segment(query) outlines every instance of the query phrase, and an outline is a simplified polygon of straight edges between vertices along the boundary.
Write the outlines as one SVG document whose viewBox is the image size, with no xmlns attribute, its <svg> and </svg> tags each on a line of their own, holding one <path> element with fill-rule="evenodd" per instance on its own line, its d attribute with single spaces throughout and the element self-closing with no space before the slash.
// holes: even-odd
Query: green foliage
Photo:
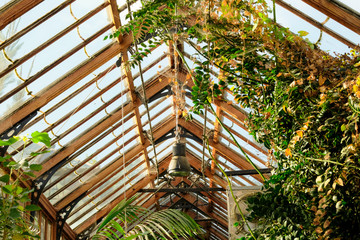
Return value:
<svg viewBox="0 0 360 240">
<path fill-rule="evenodd" d="M 1 169 L 2 168 L 7 172 L 0 177 L 0 228 L 0 235 L 2 239 L 35 239 L 39 238 L 37 229 L 31 225 L 29 211 L 37 211 L 41 209 L 38 205 L 29 204 L 30 200 L 29 195 L 34 190 L 23 186 L 21 183 L 22 180 L 26 181 L 30 177 L 35 177 L 34 171 L 40 171 L 43 167 L 38 164 L 33 164 L 29 163 L 29 157 L 45 153 L 46 151 L 39 153 L 32 153 L 28 156 L 24 156 L 21 160 L 17 162 L 13 160 L 11 154 L 0 158 Z M 47 133 L 34 132 L 31 136 L 30 140 L 35 143 L 41 142 L 50 147 L 50 139 Z M 0 140 L 0 147 L 7 147 L 11 148 L 20 141 L 23 141 L 24 146 L 28 139 L 29 138 L 23 137 L 23 138 L 15 136 L 7 140 Z"/>
<path fill-rule="evenodd" d="M 360 223 L 360 164 L 359 159 L 360 139 L 358 129 L 360 113 L 360 53 L 354 49 L 348 54 L 334 56 L 320 50 L 317 45 L 304 38 L 308 33 L 302 30 L 296 36 L 287 29 L 276 26 L 268 17 L 268 9 L 264 1 L 249 0 L 223 1 L 188 1 L 184 0 L 170 1 L 155 0 L 147 2 L 141 10 L 134 14 L 134 19 L 119 30 L 121 34 L 133 31 L 135 39 L 139 40 L 147 31 L 157 33 L 161 41 L 168 42 L 185 41 L 198 53 L 192 56 L 195 60 L 196 67 L 190 70 L 183 60 L 194 84 L 192 89 L 193 113 L 199 114 L 203 113 L 203 109 L 215 99 L 222 100 L 222 90 L 226 89 L 234 95 L 236 103 L 251 110 L 247 121 L 247 125 L 255 139 L 266 146 L 271 153 L 271 159 L 275 162 L 276 172 L 265 184 L 265 192 L 256 196 L 250 206 L 252 219 L 258 219 L 263 227 L 256 232 L 257 239 L 360 239 L 359 231 Z M 211 79 L 211 66 L 215 66 L 221 71 L 216 79 Z M 142 23 L 150 20 L 148 29 L 139 27 Z M 140 51 L 145 51 L 150 48 L 146 46 Z M 176 31 L 168 31 L 175 27 Z"/>
<path fill-rule="evenodd" d="M 190 237 L 198 236 L 202 234 L 202 231 L 199 225 L 191 218 L 186 214 L 180 211 L 172 209 L 168 209 L 151 213 L 147 210 L 139 206 L 130 204 L 138 197 L 136 196 L 129 199 L 121 201 L 117 206 L 112 209 L 99 226 L 96 234 L 92 239 L 101 239 L 105 237 L 108 239 L 161 239 L 179 239 L 179 237 L 186 239 Z M 128 226 L 131 226 L 130 231 L 127 231 Z"/>
</svg>

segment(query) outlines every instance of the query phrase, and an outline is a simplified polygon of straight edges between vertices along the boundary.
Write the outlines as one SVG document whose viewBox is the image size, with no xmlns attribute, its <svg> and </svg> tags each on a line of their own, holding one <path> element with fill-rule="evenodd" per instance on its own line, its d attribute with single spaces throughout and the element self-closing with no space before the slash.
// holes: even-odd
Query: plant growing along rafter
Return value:
<svg viewBox="0 0 360 240">
<path fill-rule="evenodd" d="M 18 153 L 22 156 L 19 161 L 15 161 L 11 155 L 0 156 L 1 167 L 6 172 L 0 176 L 1 195 L 0 196 L 0 235 L 2 239 L 35 239 L 39 238 L 38 233 L 39 231 L 30 220 L 30 211 L 36 211 L 40 210 L 40 206 L 29 204 L 31 201 L 28 195 L 35 190 L 22 185 L 22 181 L 27 181 L 31 177 L 35 177 L 33 172 L 42 170 L 42 166 L 38 164 L 33 164 L 28 161 L 30 157 L 39 155 L 48 151 L 32 153 L 28 156 L 23 155 L 24 151 Z M 18 144 L 22 140 L 24 145 L 29 139 L 34 143 L 42 142 L 48 147 L 50 147 L 50 139 L 47 133 L 42 133 L 35 131 L 29 138 L 16 136 L 6 140 L 0 140 L 0 147 L 11 147 Z"/>
<path fill-rule="evenodd" d="M 277 162 L 276 174 L 264 183 L 265 192 L 250 200 L 251 218 L 257 218 L 262 224 L 262 228 L 256 231 L 253 238 L 262 239 L 272 239 L 277 237 L 307 239 L 359 239 L 360 211 L 357 207 L 360 203 L 360 191 L 359 154 L 360 140 L 358 131 L 360 94 L 359 50 L 353 50 L 348 54 L 334 55 L 321 51 L 318 45 L 303 39 L 305 32 L 301 32 L 297 35 L 284 28 L 277 26 L 269 17 L 265 1 L 257 0 L 190 1 L 182 0 L 165 1 L 164 0 L 147 1 L 141 10 L 133 14 L 135 18 L 114 34 L 126 34 L 133 30 L 136 36 L 146 35 L 148 31 L 156 34 L 158 43 L 170 40 L 187 42 L 197 52 L 195 69 L 186 69 L 194 82 L 192 98 L 194 104 L 193 113 L 202 113 L 206 105 L 211 106 L 213 98 L 222 100 L 222 89 L 232 93 L 235 99 L 234 103 L 251 109 L 247 121 L 247 125 L 251 133 L 257 141 L 264 144 L 272 153 Z M 144 48 L 134 55 L 137 59 L 128 63 L 133 65 L 147 55 L 149 46 L 144 43 Z M 209 64 L 221 69 L 221 73 L 215 81 L 210 80 Z M 210 7 L 210 17 L 202 10 Z M 179 22 L 183 23 L 178 29 L 173 27 Z M 145 21 L 148 26 L 141 26 Z M 179 14 L 175 14 L 176 7 Z"/>
</svg>

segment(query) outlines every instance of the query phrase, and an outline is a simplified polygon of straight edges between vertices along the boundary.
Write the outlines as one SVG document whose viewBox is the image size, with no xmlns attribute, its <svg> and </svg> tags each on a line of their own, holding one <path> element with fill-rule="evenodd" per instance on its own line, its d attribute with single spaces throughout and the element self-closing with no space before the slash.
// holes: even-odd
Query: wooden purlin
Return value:
<svg viewBox="0 0 360 240">
<path fill-rule="evenodd" d="M 91 195 L 88 195 L 89 197 L 87 201 L 83 203 L 79 206 L 76 206 L 76 209 L 73 209 L 76 211 L 72 211 L 72 213 L 68 216 L 70 217 L 75 214 L 76 214 L 76 212 L 84 208 L 85 207 L 98 197 L 103 194 L 107 191 L 111 189 L 115 184 L 119 182 L 127 176 L 123 175 L 122 176 L 114 180 L 112 180 L 111 184 L 102 189 L 94 195 L 90 196 Z M 109 180 L 121 171 L 123 170 L 122 165 L 121 167 L 117 169 L 113 172 L 107 176 L 101 181 L 104 182 L 104 183 Z M 135 170 L 140 170 L 137 168 L 143 164 L 143 161 L 142 161 L 132 168 L 132 170 L 128 173 L 130 173 Z M 76 220 L 75 218 L 73 221 L 68 224 L 73 224 Z M 85 214 L 86 214 L 90 211 L 88 208 Z M 125 165 L 127 166 L 131 163 L 129 162 Z M 134 176 L 135 177 L 138 175 Z"/>
<path fill-rule="evenodd" d="M 93 187 L 99 180 L 104 178 L 120 167 L 116 161 L 105 170 L 97 175 L 95 179 L 91 179 L 82 186 L 62 200 L 55 205 L 58 210 L 62 208 L 75 199 L 80 195 L 85 192 L 89 191 L 89 189 Z M 192 167 L 200 171 L 201 165 L 201 160 L 198 159 L 190 153 L 187 153 L 187 157 Z M 166 125 L 159 130 L 154 134 L 157 138 L 161 136 L 158 134 L 164 134 L 173 127 L 174 121 L 175 120 L 171 120 L 163 124 Z M 133 149 L 129 151 L 126 155 L 125 159 L 131 160 L 135 155 L 139 153 L 140 146 L 137 146 Z M 165 172 L 169 163 L 170 159 L 162 161 L 161 167 L 159 167 L 160 174 L 161 173 Z M 226 188 L 227 184 L 224 180 L 217 176 L 214 179 L 215 182 L 221 186 Z M 208 169 L 205 173 L 208 178 L 212 176 Z M 145 144 L 149 146 L 149 143 Z M 161 131 L 161 133 L 158 132 Z"/>
<path fill-rule="evenodd" d="M 49 86 L 39 92 L 36 97 L 29 100 L 12 112 L 11 112 L 0 120 L 0 132 L 4 132 L 32 112 L 42 107 L 55 98 L 63 92 L 78 82 L 83 78 L 96 69 L 108 61 L 121 51 L 121 47 L 116 44 L 110 44 L 101 50 L 90 59 L 86 60 L 74 69 L 60 78 L 54 82 Z"/>
<path fill-rule="evenodd" d="M 49 200 L 50 200 L 56 196 L 57 195 L 64 191 L 73 184 L 77 182 L 77 181 L 81 181 L 81 178 L 85 176 L 86 178 L 86 174 L 88 174 L 93 171 L 111 157 L 122 149 L 115 148 L 114 150 L 107 154 L 99 160 L 93 165 L 84 171 L 79 174 L 74 178 L 73 179 L 57 189 L 57 190 L 50 195 L 48 196 Z M 135 139 L 137 137 L 135 134 L 135 136 L 129 139 L 125 144 L 127 144 Z M 121 160 L 121 156 L 120 156 L 115 159 L 119 161 Z M 127 129 L 127 131 L 131 131 L 133 129 Z M 76 171 L 75 167 L 74 169 L 74 173 Z"/>
<path fill-rule="evenodd" d="M 114 201 L 110 203 L 105 207 L 95 214 L 93 215 L 80 225 L 73 230 L 78 234 L 79 234 L 85 230 L 92 225 L 96 223 L 99 219 L 103 217 L 122 200 L 123 200 L 123 194 L 122 196 L 118 198 Z M 151 175 L 151 177 L 148 176 L 139 181 L 138 183 L 126 191 L 125 195 L 129 198 L 131 197 L 141 189 L 147 186 L 151 180 L 155 179 L 157 175 Z"/>
<path fill-rule="evenodd" d="M 259 162 L 265 165 L 265 161 L 258 156 L 253 153 L 252 152 L 248 150 L 244 147 L 243 149 L 246 154 Z M 243 141 L 247 143 L 251 142 L 250 141 L 244 137 L 242 136 L 232 129 L 229 129 L 229 130 L 232 134 L 236 136 L 240 135 L 241 136 Z M 221 137 L 229 142 L 233 142 L 232 138 L 227 136 L 224 134 L 220 134 Z M 233 144 L 235 146 L 236 146 L 234 142 Z"/>
<path fill-rule="evenodd" d="M 36 48 L 31 51 L 27 54 L 16 60 L 5 69 L 4 70 L 0 72 L 0 78 L 4 76 L 25 62 L 56 41 L 72 30 L 79 26 L 79 25 L 87 20 L 102 10 L 109 4 L 105 3 L 104 3 L 99 6 L 74 23 L 72 24 L 62 31 L 58 33 L 54 36 Z"/>
<path fill-rule="evenodd" d="M 301 0 L 304 2 L 308 4 L 324 14 L 328 16 L 358 34 L 360 34 L 360 17 L 357 13 L 353 11 L 348 7 L 343 6 L 343 4 L 340 4 L 334 1 L 324 0 Z"/>
<path fill-rule="evenodd" d="M 100 210 L 100 212 L 91 217 L 80 226 L 75 229 L 77 234 L 81 233 L 82 231 L 86 229 L 99 219 L 107 214 L 111 209 L 106 207 L 106 211 L 105 209 Z M 134 194 L 141 189 L 147 185 L 151 180 L 156 178 L 156 174 L 151 174 L 151 176 L 146 178 L 146 185 L 144 181 L 141 181 L 132 187 L 137 191 L 130 191 Z M 160 174 L 166 171 L 169 163 L 173 155 L 170 155 L 160 162 L 159 168 Z M 187 153 L 187 156 L 192 167 L 200 169 L 201 161 L 195 157 L 191 154 Z M 173 127 L 175 123 L 174 118 L 172 124 L 164 124 L 164 127 L 158 128 L 162 132 L 155 131 L 156 137 L 160 137 L 161 134 L 165 134 L 169 129 L 164 129 L 166 126 Z M 215 178 L 216 182 L 221 186 L 227 186 L 224 180 L 219 177 Z M 123 199 L 122 198 L 114 201 L 110 206 L 115 206 L 119 202 Z M 112 165 L 108 168 L 113 170 L 116 166 Z M 142 147 L 139 145 L 136 148 L 138 152 Z M 204 173 L 211 174 L 209 170 Z M 73 195 L 70 200 L 72 199 L 77 196 Z M 125 157 L 127 160 L 130 155 Z M 127 192 L 126 196 L 130 197 Z M 61 203 L 62 206 L 66 203 Z M 160 197 L 162 193 L 159 193 Z M 148 207 L 148 204 L 145 205 Z M 152 201 L 156 201 L 155 199 Z M 132 151 L 135 152 L 136 150 Z"/>
<path fill-rule="evenodd" d="M 226 229 L 227 229 L 228 223 L 227 219 L 222 218 L 220 217 L 216 214 L 212 212 L 208 212 L 206 207 L 207 203 L 197 198 L 191 194 L 190 193 L 186 193 L 184 194 L 180 194 L 180 196 L 190 203 L 193 203 L 198 202 L 197 208 L 208 215 L 210 217 L 214 219 L 221 225 Z M 181 199 L 178 197 L 176 197 L 173 199 L 175 203 L 176 202 Z"/>
<path fill-rule="evenodd" d="M 0 98 L 0 103 L 4 102 L 5 101 L 9 98 L 25 88 L 38 79 L 54 68 L 67 59 L 72 56 L 78 51 L 83 48 L 105 32 L 113 26 L 109 24 L 88 38 L 83 41 L 79 44 L 67 52 L 59 58 L 53 62 L 43 68 L 39 71 L 11 90 L 2 96 Z"/>
<path fill-rule="evenodd" d="M 85 192 L 89 191 L 94 185 L 95 184 L 105 177 L 110 174 L 123 164 L 121 161 L 116 161 L 113 163 L 101 172 L 99 173 L 93 178 L 89 180 L 79 188 L 75 191 L 68 195 L 63 199 L 60 201 L 55 205 L 56 209 L 60 209 L 64 207 Z M 175 122 L 174 118 L 171 118 L 162 125 L 161 126 L 159 130 L 154 132 L 154 138 L 157 139 L 172 129 L 175 123 Z M 128 162 L 129 161 L 141 151 L 143 147 L 142 145 L 137 145 L 137 146 L 133 148 L 125 154 L 125 158 Z M 145 146 L 146 147 L 150 145 L 150 141 L 146 141 Z"/>
<path fill-rule="evenodd" d="M 325 26 L 311 17 L 307 15 L 299 10 L 293 7 L 282 0 L 276 0 L 276 3 L 283 7 L 289 11 L 303 19 L 319 29 L 323 31 L 351 48 L 355 48 L 356 46 L 357 45 L 353 42 L 345 38 L 331 29 Z"/>
<path fill-rule="evenodd" d="M 92 203 L 88 209 L 87 207 L 87 210 L 80 214 L 68 224 L 73 224 L 80 219 L 88 215 L 89 213 L 90 212 L 95 209 L 98 210 L 97 207 L 103 203 L 100 201 L 96 202 L 98 203 L 93 204 Z M 130 189 L 133 185 L 131 184 L 132 180 L 133 182 L 137 176 L 135 175 L 130 178 L 131 179 L 125 178 L 128 179 L 124 184 L 118 187 L 110 193 L 112 194 L 110 195 L 118 195 L 118 197 L 124 194 L 125 195 L 127 195 L 122 192 L 121 194 L 120 190 L 125 186 L 127 186 L 131 185 Z M 143 169 L 141 170 L 140 170 L 139 174 L 141 174 L 147 169 Z M 124 179 L 125 175 L 120 178 Z"/>
<path fill-rule="evenodd" d="M 219 163 L 223 168 L 227 170 L 228 169 L 233 169 L 231 168 L 225 163 L 221 161 L 219 161 Z M 199 148 L 195 145 L 190 142 L 187 143 L 187 144 L 198 151 L 201 152 L 201 149 Z M 244 177 L 241 177 L 240 175 L 240 177 L 251 185 L 256 185 L 253 182 L 248 179 Z M 233 179 L 233 181 L 237 184 L 241 186 L 244 186 L 244 184 L 240 182 L 236 179 Z M 220 152 L 218 152 L 216 153 L 226 159 L 228 157 L 224 155 Z M 205 151 L 205 154 L 207 154 L 207 151 Z M 209 159 L 209 156 L 205 156 L 208 157 Z"/>
<path fill-rule="evenodd" d="M 198 222 L 198 223 L 201 227 L 207 231 L 207 233 L 204 237 L 204 239 L 211 239 L 210 236 L 212 234 L 218 238 L 216 239 L 224 240 L 228 240 L 228 237 L 223 235 L 218 231 L 217 231 L 211 227 L 211 222 Z M 187 211 L 186 213 L 191 217 L 194 219 L 197 217 L 196 213 L 193 211 Z"/>
<path fill-rule="evenodd" d="M 34 7 L 41 3 L 44 0 L 15 0 L 11 1 L 0 9 L 0 30 L 1 30 L 7 25 L 21 16 Z"/>
<path fill-rule="evenodd" d="M 207 211 L 207 207 L 204 206 L 207 205 L 203 202 L 199 204 L 203 206 L 200 208 L 199 209 L 209 216 L 211 216 L 215 220 L 219 220 L 218 215 L 214 214 L 216 213 L 209 213 L 211 212 Z M 175 187 L 179 186 L 177 185 L 184 181 L 189 184 L 191 184 L 189 180 L 184 178 L 185 179 L 180 178 L 176 178 L 173 182 L 172 180 L 172 185 Z M 150 201 L 145 203 L 142 206 L 148 208 L 154 204 L 154 201 Z M 226 202 L 219 202 L 218 200 L 214 199 L 216 202 L 218 204 L 226 208 Z M 202 192 L 201 195 L 205 196 L 210 195 L 210 193 L 204 192 Z M 178 197 L 176 197 L 174 198 L 175 202 L 176 202 L 181 199 Z M 227 225 L 220 225 L 223 226 L 225 231 L 227 231 Z M 167 193 L 162 193 L 158 193 L 162 196 L 163 196 Z M 220 222 L 224 224 L 225 224 L 225 221 Z M 191 198 L 196 200 L 197 199 L 192 196 L 194 198 Z M 183 194 L 180 195 L 183 196 Z M 185 199 L 188 200 L 190 199 Z M 189 194 L 188 192 L 187 194 Z M 214 217 L 215 216 L 217 217 Z"/>
<path fill-rule="evenodd" d="M 227 202 L 223 201 L 222 201 L 219 199 L 214 197 L 211 192 L 209 192 L 203 191 L 205 192 L 201 192 L 201 196 L 202 195 L 205 197 L 211 198 L 213 202 L 217 204 L 222 207 L 222 208 L 227 209 Z M 190 180 L 186 179 L 183 180 L 183 181 L 188 184 L 191 185 L 191 184 Z M 200 184 L 200 187 L 204 187 L 204 186 Z M 226 187 L 228 186 L 227 184 Z"/>
<path fill-rule="evenodd" d="M 144 154 L 145 161 L 147 169 L 148 176 L 150 177 L 150 160 L 148 156 L 147 147 L 145 146 L 146 142 L 146 140 L 143 133 L 143 129 L 142 125 L 141 118 L 139 111 L 139 106 L 135 106 L 134 110 L 133 111 L 135 115 L 135 121 L 137 126 L 137 130 L 139 134 L 139 139 L 142 146 L 142 151 Z M 125 68 L 126 81 L 130 91 L 130 99 L 134 104 L 137 100 L 134 84 L 134 79 L 132 73 L 129 69 Z M 109 0 L 110 2 L 112 17 L 113 22 L 115 26 L 115 28 L 120 28 L 121 26 L 120 15 L 118 8 L 116 0 Z M 127 50 L 129 49 L 125 49 L 122 53 L 122 59 L 125 63 L 126 62 L 128 61 L 128 57 Z M 120 34 L 117 39 L 120 44 L 122 41 L 122 37 Z M 153 188 L 155 184 L 153 179 L 150 183 Z M 141 78 L 142 76 L 143 72 L 139 72 Z M 147 101 L 147 98 L 142 100 Z M 141 64 L 140 61 L 139 64 Z"/>
<path fill-rule="evenodd" d="M 115 111 L 111 114 L 107 116 L 94 125 L 95 127 L 87 131 L 82 133 L 80 137 L 70 142 L 66 145 L 59 151 L 54 154 L 47 159 L 44 160 L 43 169 L 36 173 L 37 178 L 39 176 L 54 166 L 63 159 L 68 156 L 75 152 L 76 150 L 84 145 L 90 141 L 95 137 L 100 134 L 119 120 L 122 116 L 122 115 L 126 116 L 128 114 L 132 112 L 135 107 L 141 105 L 139 100 L 134 104 L 131 102 L 127 104 L 123 107 L 120 107 Z M 148 96 L 154 95 L 160 89 L 157 87 L 165 85 L 162 80 L 161 83 L 158 79 L 154 80 L 159 84 L 154 84 L 150 86 L 146 89 Z"/>
<path fill-rule="evenodd" d="M 230 149 L 227 148 L 227 147 L 220 143 L 216 143 L 211 139 L 209 139 L 209 142 L 210 146 L 214 147 L 222 154 L 228 158 L 230 162 L 241 169 L 253 169 L 253 168 L 250 163 L 247 162 L 246 159 L 234 151 Z M 196 136 L 200 138 L 202 137 L 202 129 L 194 124 L 184 120 L 185 119 L 179 119 L 179 124 L 186 129 L 191 132 Z M 262 178 L 259 176 L 254 176 L 255 179 L 261 182 L 263 182 Z"/>
<path fill-rule="evenodd" d="M 249 139 L 241 135 L 239 132 L 235 131 L 231 128 L 225 124 L 224 125 L 228 128 L 231 133 L 253 147 L 254 148 L 260 152 L 266 155 L 270 154 L 264 148 L 266 147 L 261 147 L 259 143 L 252 141 Z M 244 127 L 245 126 L 238 123 L 239 122 L 233 120 L 232 118 L 228 113 L 224 112 L 223 115 L 224 116 L 237 125 L 245 130 L 248 130 Z"/>
<path fill-rule="evenodd" d="M 65 8 L 70 4 L 76 0 L 67 0 L 46 14 L 29 25 L 20 31 L 16 33 L 6 40 L 0 44 L 0 49 L 2 49 L 8 46 L 27 33 L 38 26 L 42 23 L 49 19 L 56 14 Z"/>
</svg>

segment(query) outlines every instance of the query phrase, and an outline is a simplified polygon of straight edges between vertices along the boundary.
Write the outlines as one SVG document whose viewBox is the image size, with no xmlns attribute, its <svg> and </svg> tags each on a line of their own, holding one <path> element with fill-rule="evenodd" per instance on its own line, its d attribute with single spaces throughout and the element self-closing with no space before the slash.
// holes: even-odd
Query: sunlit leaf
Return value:
<svg viewBox="0 0 360 240">
<path fill-rule="evenodd" d="M 35 143 L 41 142 L 45 144 L 47 147 L 51 147 L 51 139 L 48 135 L 48 133 L 44 132 L 40 132 L 36 131 L 31 134 L 32 138 L 31 140 Z"/>
</svg>

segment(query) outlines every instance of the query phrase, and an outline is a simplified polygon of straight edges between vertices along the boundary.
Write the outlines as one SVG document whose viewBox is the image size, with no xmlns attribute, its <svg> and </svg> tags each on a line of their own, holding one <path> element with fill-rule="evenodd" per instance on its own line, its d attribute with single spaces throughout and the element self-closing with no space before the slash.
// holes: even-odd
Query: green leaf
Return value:
<svg viewBox="0 0 360 240">
<path fill-rule="evenodd" d="M 309 33 L 305 31 L 298 31 L 299 35 L 303 37 L 303 36 L 307 36 Z"/>
<path fill-rule="evenodd" d="M 25 210 L 30 211 L 37 211 L 42 209 L 38 206 L 33 204 L 29 204 L 31 205 L 27 205 L 25 208 Z"/>
<path fill-rule="evenodd" d="M 6 161 L 7 160 L 11 158 L 13 156 L 9 155 L 4 156 L 6 157 L 0 157 L 0 162 Z"/>
<path fill-rule="evenodd" d="M 28 176 L 33 177 L 35 178 L 36 176 L 34 173 L 30 172 L 23 172 L 24 174 Z"/>
<path fill-rule="evenodd" d="M 39 164 L 31 164 L 30 167 L 31 170 L 34 171 L 40 171 L 42 168 L 43 167 Z"/>
<path fill-rule="evenodd" d="M 20 211 L 16 208 L 12 208 L 11 210 L 10 208 L 10 212 L 9 216 L 14 219 L 20 218 L 21 216 L 21 215 Z"/>
<path fill-rule="evenodd" d="M 9 146 L 18 141 L 19 141 L 20 138 L 15 136 L 13 137 L 12 137 L 9 139 L 5 141 L 4 140 L 0 140 L 0 146 Z"/>
<path fill-rule="evenodd" d="M 10 179 L 10 175 L 8 174 L 1 176 L 0 179 L 1 182 L 8 183 Z"/>
<path fill-rule="evenodd" d="M 2 187 L 2 191 L 6 193 L 7 194 L 12 194 L 13 186 L 11 185 L 6 185 Z"/>
<path fill-rule="evenodd" d="M 51 147 L 51 139 L 48 135 L 48 133 L 44 132 L 40 132 L 36 131 L 31 134 L 32 138 L 31 140 L 35 143 L 41 142 L 45 144 L 47 147 Z"/>
<path fill-rule="evenodd" d="M 103 40 L 109 39 L 108 38 L 108 36 L 105 36 Z"/>
<path fill-rule="evenodd" d="M 40 152 L 31 152 L 30 155 L 33 156 L 37 156 L 43 154 L 51 152 L 49 151 L 44 151 Z"/>
<path fill-rule="evenodd" d="M 345 132 L 343 131 L 345 131 L 347 127 L 346 124 L 342 124 L 341 129 L 341 131 Z"/>
</svg>

